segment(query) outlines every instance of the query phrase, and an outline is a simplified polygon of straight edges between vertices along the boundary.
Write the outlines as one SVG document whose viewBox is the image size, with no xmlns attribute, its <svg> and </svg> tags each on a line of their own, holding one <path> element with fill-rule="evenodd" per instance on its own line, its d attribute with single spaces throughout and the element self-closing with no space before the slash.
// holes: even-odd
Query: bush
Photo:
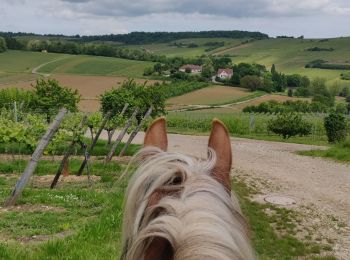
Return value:
<svg viewBox="0 0 350 260">
<path fill-rule="evenodd" d="M 263 85 L 262 81 L 258 76 L 254 75 L 246 75 L 248 76 L 244 76 L 240 81 L 241 87 L 249 89 L 252 91 L 255 91 L 263 87 Z"/>
<path fill-rule="evenodd" d="M 329 142 L 332 143 L 341 142 L 345 140 L 346 138 L 348 129 L 347 128 L 347 124 L 345 116 L 341 114 L 334 112 L 330 114 L 324 119 L 324 124 Z"/>
<path fill-rule="evenodd" d="M 301 116 L 299 114 L 291 113 L 283 113 L 279 115 L 278 114 L 277 118 L 269 120 L 268 123 L 268 130 L 283 136 L 283 139 L 287 139 L 296 135 L 303 136 L 309 135 L 311 133 L 312 125 L 309 123 L 303 120 Z"/>
</svg>

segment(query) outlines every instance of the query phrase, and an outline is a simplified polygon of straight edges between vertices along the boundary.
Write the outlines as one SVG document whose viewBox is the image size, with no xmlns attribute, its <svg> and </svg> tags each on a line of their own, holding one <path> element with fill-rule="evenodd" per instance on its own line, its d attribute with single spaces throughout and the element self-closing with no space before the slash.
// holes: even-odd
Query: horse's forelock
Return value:
<svg viewBox="0 0 350 260">
<path fill-rule="evenodd" d="M 164 152 L 156 148 L 148 147 L 142 149 L 135 158 L 139 164 L 138 168 L 130 180 L 127 190 L 124 216 L 123 235 L 123 241 L 125 253 L 125 259 L 143 259 L 148 248 L 152 247 L 155 242 L 159 240 L 158 247 L 162 244 L 165 249 L 169 244 L 174 252 L 174 259 L 199 259 L 203 257 L 210 257 L 218 259 L 252 259 L 253 255 L 249 245 L 245 221 L 241 214 L 238 203 L 234 195 L 230 196 L 224 186 L 210 176 L 216 160 L 215 153 L 211 152 L 208 160 L 204 161 L 180 154 Z"/>
</svg>

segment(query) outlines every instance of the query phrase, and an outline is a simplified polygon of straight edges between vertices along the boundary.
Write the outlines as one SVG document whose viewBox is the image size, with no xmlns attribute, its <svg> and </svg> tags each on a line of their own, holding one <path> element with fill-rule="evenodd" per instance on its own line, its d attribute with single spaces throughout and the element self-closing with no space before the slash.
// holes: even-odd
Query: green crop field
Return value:
<svg viewBox="0 0 350 260">
<path fill-rule="evenodd" d="M 345 71 L 339 70 L 305 69 L 305 65 L 313 60 L 320 59 L 326 60 L 332 63 L 350 63 L 350 38 L 335 38 L 325 41 L 314 39 L 271 39 L 256 41 L 233 48 L 229 48 L 224 51 L 216 51 L 212 54 L 228 55 L 231 57 L 234 63 L 245 62 L 253 63 L 253 62 L 265 65 L 269 68 L 272 64 L 276 65 L 277 70 L 290 74 L 294 73 L 298 73 L 312 77 L 324 77 L 329 81 L 340 80 L 340 74 Z M 334 51 L 308 51 L 306 50 L 313 47 L 328 48 L 334 48 Z M 346 81 L 342 81 L 345 85 Z"/>
<path fill-rule="evenodd" d="M 206 52 L 205 50 L 211 46 L 205 46 L 206 43 L 213 42 L 224 42 L 224 46 L 216 49 L 216 51 L 221 50 L 235 46 L 241 43 L 245 39 L 239 39 L 217 38 L 190 38 L 188 39 L 183 39 L 171 42 L 172 43 L 161 43 L 141 45 L 127 45 L 124 47 L 133 49 L 146 50 L 159 55 L 165 55 L 169 57 L 180 56 L 187 57 L 191 57 L 200 56 L 203 54 L 211 54 L 213 51 Z M 174 43 L 180 44 L 181 43 L 185 45 L 188 44 L 193 43 L 198 45 L 198 47 L 192 48 L 186 47 L 188 46 L 180 47 L 174 46 Z"/>
<path fill-rule="evenodd" d="M 152 66 L 153 62 L 148 62 L 129 60 L 116 58 L 79 55 L 71 55 L 21 51 L 12 51 L 10 50 L 0 54 L 0 83 L 7 83 L 34 79 L 36 75 L 30 74 L 34 68 L 38 68 L 37 73 L 48 73 L 52 74 L 61 73 L 87 75 L 106 75 L 115 76 L 138 77 L 142 77 L 143 72 L 145 67 Z"/>
<path fill-rule="evenodd" d="M 55 61 L 44 66 L 39 69 L 39 72 L 46 73 L 65 73 L 69 74 L 92 75 L 112 75 L 119 76 L 138 77 L 142 77 L 145 67 L 151 66 L 154 64 L 151 62 L 138 61 L 115 58 L 107 57 L 101 57 L 81 55 L 75 56 L 71 55 L 66 58 Z"/>
</svg>

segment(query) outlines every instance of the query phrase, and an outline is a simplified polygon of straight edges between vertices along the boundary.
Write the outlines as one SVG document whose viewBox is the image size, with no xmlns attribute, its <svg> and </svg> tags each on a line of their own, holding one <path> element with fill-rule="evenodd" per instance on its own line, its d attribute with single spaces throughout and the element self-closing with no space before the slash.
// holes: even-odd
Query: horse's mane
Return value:
<svg viewBox="0 0 350 260">
<path fill-rule="evenodd" d="M 224 186 L 212 177 L 211 173 L 216 161 L 215 153 L 210 150 L 208 160 L 201 160 L 178 153 L 164 152 L 154 147 L 145 147 L 137 154 L 136 159 L 140 164 L 130 181 L 127 189 L 126 196 L 123 229 L 123 259 L 129 260 L 144 259 L 144 253 L 154 238 L 159 237 L 167 240 L 173 249 L 175 259 L 254 259 L 248 238 L 246 222 L 241 213 L 236 197 L 225 190 Z M 161 198 L 155 205 L 149 206 L 149 201 L 152 194 L 159 190 L 172 195 Z"/>
</svg>

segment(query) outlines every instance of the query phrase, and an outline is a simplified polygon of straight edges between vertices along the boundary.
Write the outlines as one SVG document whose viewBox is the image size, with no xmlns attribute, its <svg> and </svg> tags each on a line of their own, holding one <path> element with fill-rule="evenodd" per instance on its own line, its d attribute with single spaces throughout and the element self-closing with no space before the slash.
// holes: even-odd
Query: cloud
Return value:
<svg viewBox="0 0 350 260">
<path fill-rule="evenodd" d="M 102 16 L 140 16 L 152 14 L 175 13 L 189 14 L 194 13 L 214 15 L 240 18 L 241 17 L 292 16 L 304 16 L 312 14 L 322 13 L 346 8 L 350 8 L 350 4 L 340 0 L 296 0 L 292 1 L 288 0 L 225 0 L 218 1 L 208 0 L 195 1 L 191 0 L 142 0 L 136 1 L 114 0 L 62 0 L 60 1 L 66 3 L 68 7 L 73 9 L 77 12 Z"/>
<path fill-rule="evenodd" d="M 187 31 L 210 30 L 245 30 L 260 31 L 275 35 L 287 34 L 298 35 L 304 34 L 310 37 L 323 37 L 341 35 L 350 35 L 350 7 L 350 2 L 346 0 L 225 0 L 218 1 L 210 0 L 138 0 L 132 1 L 118 0 L 1 0 L 0 13 L 1 18 L 0 31 L 21 31 L 41 33 L 90 34 L 124 33 L 132 31 Z"/>
</svg>

